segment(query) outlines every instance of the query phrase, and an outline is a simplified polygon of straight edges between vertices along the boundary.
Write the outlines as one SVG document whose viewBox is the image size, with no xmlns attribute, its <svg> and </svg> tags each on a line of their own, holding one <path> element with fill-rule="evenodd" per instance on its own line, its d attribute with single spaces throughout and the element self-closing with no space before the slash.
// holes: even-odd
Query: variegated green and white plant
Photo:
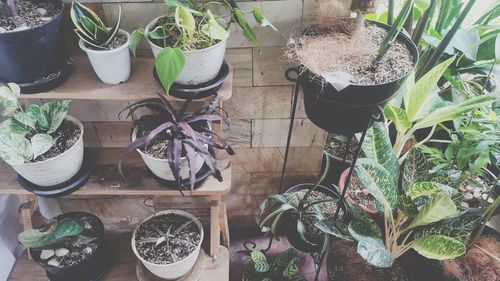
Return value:
<svg viewBox="0 0 500 281">
<path fill-rule="evenodd" d="M 20 95 L 20 87 L 14 83 L 10 83 L 0 87 L 0 107 L 2 116 L 8 118 L 0 124 L 0 157 L 9 164 L 14 166 L 29 162 L 48 151 L 57 141 L 50 134 L 54 133 L 59 127 L 67 114 L 69 100 L 53 101 L 41 105 L 31 104 L 24 110 L 19 104 L 18 99 Z"/>
<path fill-rule="evenodd" d="M 364 150 L 368 158 L 359 159 L 355 167 L 356 173 L 364 187 L 375 199 L 377 208 L 384 221 L 384 229 L 380 228 L 371 217 L 356 205 L 352 204 L 348 208 L 353 216 L 353 220 L 347 224 L 336 221 L 324 220 L 317 223 L 316 227 L 327 233 L 346 239 L 358 241 L 357 251 L 369 264 L 379 267 L 386 268 L 391 266 L 395 260 L 410 249 L 414 249 L 423 256 L 432 259 L 450 259 L 464 254 L 466 249 L 466 242 L 470 234 L 480 221 L 480 217 L 475 215 L 459 213 L 454 199 L 460 195 L 455 189 L 437 182 L 429 172 L 426 160 L 418 149 L 411 150 L 401 165 L 392 150 L 388 136 L 383 124 L 375 124 L 373 129 L 369 135 Z"/>
<path fill-rule="evenodd" d="M 250 258 L 246 265 L 243 280 L 247 281 L 303 281 L 307 280 L 299 273 L 301 263 L 301 259 L 295 249 L 290 248 L 269 259 L 262 251 L 257 250 L 251 251 Z"/>
</svg>

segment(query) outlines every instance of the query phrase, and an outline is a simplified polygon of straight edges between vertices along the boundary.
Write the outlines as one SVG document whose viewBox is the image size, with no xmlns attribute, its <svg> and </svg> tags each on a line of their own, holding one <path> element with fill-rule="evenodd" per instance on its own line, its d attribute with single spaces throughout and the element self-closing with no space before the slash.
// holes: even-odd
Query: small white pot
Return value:
<svg viewBox="0 0 500 281">
<path fill-rule="evenodd" d="M 127 81 L 130 75 L 131 67 L 129 49 L 129 43 L 130 33 L 120 29 L 117 33 L 127 36 L 127 42 L 118 48 L 111 50 L 95 50 L 87 48 L 83 40 L 79 39 L 79 45 L 82 50 L 86 52 L 90 60 L 92 66 L 99 79 L 104 83 L 114 85 Z"/>
<path fill-rule="evenodd" d="M 28 181 L 39 186 L 53 186 L 64 182 L 72 178 L 80 169 L 82 165 L 84 155 L 83 132 L 83 125 L 79 120 L 71 116 L 67 116 L 66 119 L 76 124 L 80 129 L 80 135 L 78 141 L 69 149 L 63 153 L 53 158 L 38 162 L 26 163 L 20 165 L 12 166 L 15 171 Z"/>
<path fill-rule="evenodd" d="M 194 266 L 199 255 L 199 254 L 204 236 L 203 226 L 202 225 L 198 218 L 187 212 L 180 210 L 164 210 L 166 211 L 161 211 L 145 219 L 143 223 L 147 221 L 156 216 L 169 214 L 174 213 L 174 214 L 186 217 L 189 219 L 194 221 L 200 232 L 200 242 L 196 249 L 187 257 L 183 260 L 171 264 L 163 265 L 155 264 L 147 261 L 141 257 L 137 251 L 135 243 L 135 238 L 137 230 L 140 225 L 135 229 L 131 241 L 131 245 L 134 253 L 137 257 L 144 265 L 150 272 L 159 277 L 168 280 L 175 280 L 180 278 L 186 275 Z"/>
<path fill-rule="evenodd" d="M 157 177 L 170 181 L 175 181 L 175 178 L 171 169 L 169 163 L 167 159 L 160 159 L 152 157 L 146 154 L 139 149 L 137 151 L 147 166 Z M 187 157 L 181 157 L 180 174 L 181 179 L 189 179 L 190 172 L 189 171 L 189 162 Z M 204 159 L 196 152 L 196 173 L 200 170 L 204 163 Z M 132 141 L 136 141 L 138 129 L 139 128 L 135 127 L 132 134 Z"/>
<path fill-rule="evenodd" d="M 228 34 L 224 40 L 214 45 L 204 49 L 199 50 L 183 51 L 185 58 L 185 64 L 184 68 L 175 82 L 186 85 L 198 85 L 209 81 L 217 76 L 222 66 L 226 50 Z M 149 31 L 159 19 L 165 16 L 160 16 L 149 23 L 145 29 L 145 34 L 155 58 L 162 49 L 163 48 L 150 41 L 147 35 Z"/>
</svg>

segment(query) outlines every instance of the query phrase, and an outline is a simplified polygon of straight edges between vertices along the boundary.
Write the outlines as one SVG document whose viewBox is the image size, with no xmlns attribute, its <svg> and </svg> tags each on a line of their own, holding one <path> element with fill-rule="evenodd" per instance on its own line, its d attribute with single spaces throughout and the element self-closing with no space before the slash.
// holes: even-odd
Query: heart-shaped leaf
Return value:
<svg viewBox="0 0 500 281">
<path fill-rule="evenodd" d="M 163 87 L 168 94 L 170 88 L 173 84 L 182 71 L 184 67 L 185 63 L 185 57 L 181 49 L 168 47 L 161 50 L 157 56 L 155 60 L 155 65 L 157 73 Z"/>
</svg>

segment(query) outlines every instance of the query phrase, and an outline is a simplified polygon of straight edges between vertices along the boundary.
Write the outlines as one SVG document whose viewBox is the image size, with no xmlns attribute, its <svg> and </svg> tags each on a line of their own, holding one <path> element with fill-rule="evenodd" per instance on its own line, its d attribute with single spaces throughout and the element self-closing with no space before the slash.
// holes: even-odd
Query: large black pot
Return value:
<svg viewBox="0 0 500 281">
<path fill-rule="evenodd" d="M 305 110 L 307 116 L 317 126 L 329 132 L 345 135 L 351 135 L 362 131 L 367 128 L 371 119 L 379 113 L 378 107 L 382 107 L 391 99 L 392 99 L 408 75 L 402 77 L 397 80 L 381 84 L 373 85 L 350 85 L 341 91 L 337 91 L 331 84 L 327 83 L 323 79 L 316 76 L 307 69 L 303 69 L 303 71 L 298 71 L 299 74 L 297 78 L 300 85 L 303 89 Z M 417 48 L 410 38 L 401 32 L 396 38 L 407 46 L 413 56 L 414 67 L 418 61 L 419 56 Z M 370 21 L 371 23 L 388 30 L 389 26 L 378 22 Z"/>
<path fill-rule="evenodd" d="M 47 0 L 55 2 L 61 9 L 61 11 L 50 21 L 44 24 L 31 29 L 2 33 L 0 33 L 0 83 L 15 82 L 21 86 L 23 93 L 29 93 L 47 90 L 60 84 L 67 78 L 69 69 L 67 63 L 68 56 L 63 47 L 61 24 L 62 14 L 62 3 L 60 0 Z"/>
<path fill-rule="evenodd" d="M 61 220 L 65 218 L 74 218 L 89 217 L 93 228 L 92 233 L 85 229 L 82 235 L 91 234 L 98 237 L 98 247 L 88 258 L 77 264 L 67 267 L 59 268 L 48 265 L 39 258 L 41 250 L 35 249 L 29 249 L 30 254 L 36 262 L 38 262 L 46 271 L 47 276 L 50 281 L 95 281 L 99 280 L 104 276 L 108 269 L 110 264 L 110 250 L 104 232 L 104 225 L 98 217 L 90 213 L 84 212 L 69 212 L 56 217 L 55 219 Z"/>
<path fill-rule="evenodd" d="M 285 213 L 284 219 L 285 225 L 285 233 L 290 244 L 296 249 L 303 252 L 311 253 L 320 251 L 322 247 L 321 241 L 309 241 L 314 243 L 308 243 L 302 239 L 299 235 L 297 231 L 297 220 L 293 218 L 293 214 Z M 297 192 L 305 189 L 309 189 L 315 184 L 309 183 L 305 183 L 296 185 L 286 191 L 287 194 Z M 338 194 L 334 191 L 323 186 L 318 186 L 316 189 L 317 192 L 320 192 L 334 198 L 339 198 Z M 344 214 L 346 213 L 343 205 L 340 205 L 344 212 Z"/>
</svg>

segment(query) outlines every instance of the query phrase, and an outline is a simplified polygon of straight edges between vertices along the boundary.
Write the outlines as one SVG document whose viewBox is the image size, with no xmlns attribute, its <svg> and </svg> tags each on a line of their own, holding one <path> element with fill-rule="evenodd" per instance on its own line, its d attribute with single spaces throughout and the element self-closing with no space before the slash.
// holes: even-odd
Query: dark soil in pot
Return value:
<svg viewBox="0 0 500 281">
<path fill-rule="evenodd" d="M 331 166 L 330 171 L 327 176 L 326 183 L 333 183 L 337 184 L 339 181 L 341 173 L 350 166 L 355 155 L 355 151 L 358 144 L 357 138 L 353 137 L 347 151 L 347 156 L 344 164 L 342 157 L 346 150 L 348 138 L 344 136 L 331 133 L 328 135 L 326 143 L 324 147 L 325 151 L 331 155 Z M 360 158 L 365 157 L 364 152 L 360 149 Z"/>
<path fill-rule="evenodd" d="M 12 31 L 16 31 L 28 29 L 36 27 L 44 24 L 51 20 L 61 11 L 62 7 L 50 1 L 34 1 L 24 0 L 18 2 L 18 14 L 12 17 L 10 16 L 0 14 L 0 33 L 5 32 Z"/>
<path fill-rule="evenodd" d="M 492 187 L 495 178 L 494 174 L 487 170 L 486 171 L 483 176 L 478 176 L 465 180 L 459 187 L 459 191 L 461 191 L 463 198 L 462 207 L 468 211 L 472 213 L 481 214 L 485 208 L 486 208 L 494 202 L 495 198 L 500 195 L 500 183 L 491 191 L 491 185 Z M 500 213 L 500 209 L 496 209 L 495 214 Z"/>
<path fill-rule="evenodd" d="M 348 200 L 352 203 L 356 204 L 364 210 L 371 215 L 376 215 L 377 211 L 376 212 L 376 207 L 375 198 L 366 190 L 358 177 L 355 172 L 353 172 L 346 195 L 347 200 Z M 338 185 L 341 193 L 344 188 L 345 180 L 348 174 L 349 169 L 345 169 L 340 178 Z"/>
<path fill-rule="evenodd" d="M 158 264 L 171 264 L 183 260 L 196 250 L 201 241 L 201 234 L 195 222 L 188 218 L 173 213 L 156 216 L 141 224 L 137 230 L 135 238 L 135 245 L 138 253 L 142 258 L 151 263 Z M 162 237 L 162 233 L 172 236 L 168 239 L 162 239 L 158 244 L 158 239 Z"/>
<path fill-rule="evenodd" d="M 411 281 L 402 263 L 396 260 L 391 268 L 385 269 L 375 267 L 368 264 L 357 252 L 355 243 L 341 240 L 333 242 L 331 248 L 327 261 L 328 279 L 331 281 Z"/>
<path fill-rule="evenodd" d="M 61 220 L 67 218 L 83 218 L 85 223 L 85 229 L 79 237 L 80 244 L 73 243 L 73 240 L 68 240 L 53 246 L 42 249 L 29 249 L 30 254 L 36 262 L 46 269 L 47 275 L 51 281 L 64 281 L 68 280 L 81 281 L 90 281 L 99 280 L 105 273 L 110 263 L 110 258 L 111 254 L 104 234 L 104 227 L 101 221 L 97 217 L 92 214 L 83 212 L 69 212 L 55 218 Z"/>
<path fill-rule="evenodd" d="M 46 160 L 53 158 L 62 154 L 74 146 L 79 139 L 81 135 L 81 131 L 78 125 L 77 125 L 71 121 L 65 119 L 56 131 L 50 134 L 55 140 L 56 138 L 56 143 L 46 152 L 35 159 L 31 162 L 38 162 Z M 28 134 L 29 135 L 26 136 L 29 140 L 32 136 Z"/>
</svg>

